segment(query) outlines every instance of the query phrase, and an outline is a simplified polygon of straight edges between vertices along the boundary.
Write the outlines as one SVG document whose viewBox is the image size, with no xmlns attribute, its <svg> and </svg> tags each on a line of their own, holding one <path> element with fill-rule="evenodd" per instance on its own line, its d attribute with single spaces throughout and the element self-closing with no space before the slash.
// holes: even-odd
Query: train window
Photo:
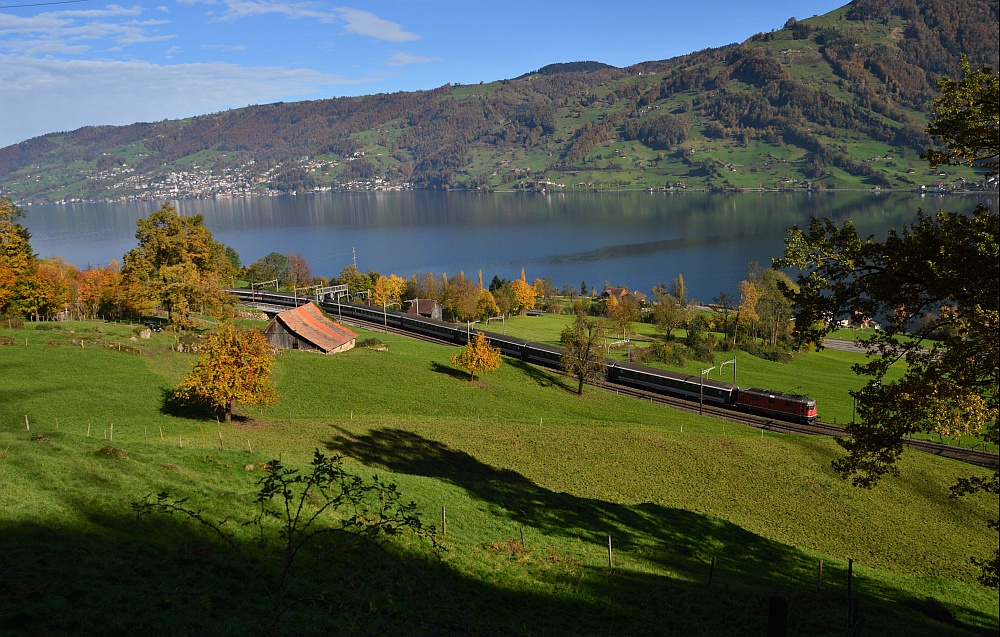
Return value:
<svg viewBox="0 0 1000 637">
<path fill-rule="evenodd" d="M 768 399 L 769 404 L 774 404 L 776 401 L 775 397 L 773 396 L 769 396 Z"/>
</svg>

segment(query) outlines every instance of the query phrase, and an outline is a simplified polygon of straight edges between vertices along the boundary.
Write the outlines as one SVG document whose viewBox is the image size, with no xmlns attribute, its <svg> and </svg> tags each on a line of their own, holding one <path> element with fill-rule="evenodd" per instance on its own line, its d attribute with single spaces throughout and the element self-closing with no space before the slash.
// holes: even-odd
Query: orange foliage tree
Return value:
<svg viewBox="0 0 1000 637">
<path fill-rule="evenodd" d="M 175 393 L 175 397 L 183 401 L 205 403 L 220 411 L 224 411 L 226 423 L 230 422 L 235 401 L 248 405 L 273 403 L 277 398 L 277 394 L 270 381 L 270 372 L 274 358 L 264 335 L 258 330 L 240 327 L 226 322 L 209 338 L 207 350 L 201 355 L 195 367 L 184 379 Z"/>
<path fill-rule="evenodd" d="M 475 373 L 480 372 L 485 373 L 497 370 L 501 364 L 501 354 L 499 349 L 493 347 L 483 332 L 477 332 L 464 350 L 450 359 L 452 363 L 470 372 L 470 381 L 475 379 Z"/>
</svg>

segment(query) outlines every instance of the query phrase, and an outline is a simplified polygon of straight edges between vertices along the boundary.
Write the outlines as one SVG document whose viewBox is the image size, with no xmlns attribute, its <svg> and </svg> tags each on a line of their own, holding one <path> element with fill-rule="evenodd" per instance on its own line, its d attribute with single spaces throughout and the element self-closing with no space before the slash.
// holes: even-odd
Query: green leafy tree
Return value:
<svg viewBox="0 0 1000 637">
<path fill-rule="evenodd" d="M 588 319 L 582 312 L 577 312 L 573 323 L 562 330 L 559 340 L 566 351 L 561 358 L 561 366 L 566 373 L 577 378 L 579 383 L 577 393 L 582 394 L 584 384 L 602 378 L 606 367 L 604 347 L 605 329 L 604 321 L 599 319 Z"/>
<path fill-rule="evenodd" d="M 261 283 L 271 281 L 277 281 L 279 285 L 284 285 L 289 277 L 289 260 L 287 256 L 276 252 L 272 252 L 255 261 L 247 267 L 247 280 L 253 283 Z"/>
<path fill-rule="evenodd" d="M 121 274 L 125 285 L 130 289 L 129 302 L 134 312 L 150 312 L 157 303 L 168 311 L 168 321 L 177 324 L 184 323 L 187 313 L 197 310 L 218 316 L 230 299 L 221 287 L 232 279 L 232 264 L 226 253 L 224 245 L 214 240 L 211 233 L 204 225 L 202 215 L 182 216 L 169 204 L 164 204 L 160 210 L 137 222 L 137 246 L 125 255 Z"/>
<path fill-rule="evenodd" d="M 793 302 L 782 291 L 790 288 L 794 292 L 796 287 L 785 273 L 772 269 L 761 268 L 755 263 L 750 265 L 749 278 L 758 293 L 758 297 L 754 310 L 758 318 L 757 322 L 761 335 L 769 341 L 772 348 L 787 340 L 793 328 L 792 318 L 794 310 Z"/>
<path fill-rule="evenodd" d="M 931 136 L 943 140 L 947 145 L 946 149 L 932 149 L 921 155 L 933 167 L 940 165 L 958 165 L 979 166 L 994 174 L 998 171 L 998 149 L 1000 133 L 1000 75 L 994 74 L 989 66 L 973 71 L 967 58 L 961 60 L 964 77 L 958 81 L 943 77 L 937 82 L 944 96 L 935 101 L 935 116 L 927 130 Z"/>
<path fill-rule="evenodd" d="M 838 441 L 848 454 L 834 461 L 836 470 L 859 486 L 873 487 L 884 474 L 898 474 L 896 462 L 903 450 L 903 438 L 915 432 L 934 432 L 950 436 L 973 435 L 1000 445 L 1000 225 L 997 214 L 980 205 L 971 214 L 942 211 L 933 215 L 920 214 L 917 222 L 900 232 L 892 231 L 883 242 L 860 238 L 850 220 L 841 229 L 828 220 L 813 220 L 808 230 L 790 229 L 784 257 L 774 261 L 775 268 L 799 268 L 798 292 L 790 287 L 785 291 L 796 304 L 796 330 L 803 339 L 818 343 L 840 317 L 884 318 L 883 328 L 861 342 L 874 358 L 854 368 L 869 379 L 865 388 L 851 394 L 857 399 L 859 419 L 847 427 L 849 436 Z M 937 114 L 928 131 L 945 139 L 949 150 L 942 155 L 929 154 L 932 161 L 987 162 L 995 176 L 998 150 L 996 80 L 987 70 L 974 75 L 974 85 L 986 88 L 986 97 L 968 87 L 969 71 L 965 81 L 940 83 L 946 95 L 937 102 Z M 961 479 L 951 488 L 954 496 L 981 491 L 1000 495 L 1000 473 Z M 990 558 L 972 560 L 981 567 L 980 582 L 997 589 L 1000 578 L 1000 550 Z M 896 380 L 886 380 L 887 369 L 897 361 L 906 362 L 906 371 Z M 1000 532 L 1000 521 L 992 519 L 989 526 Z M 980 103 L 992 94 L 992 108 Z"/>
<path fill-rule="evenodd" d="M 681 327 L 687 323 L 687 312 L 675 295 L 667 291 L 667 287 L 661 283 L 653 288 L 654 307 L 653 312 L 653 319 L 658 331 L 662 333 L 668 341 L 673 337 L 673 330 Z"/>
<path fill-rule="evenodd" d="M 225 323 L 209 338 L 207 350 L 200 356 L 196 366 L 184 379 L 175 393 L 175 397 L 182 402 L 200 402 L 224 412 L 225 422 L 230 423 L 235 402 L 248 405 L 272 404 L 278 397 L 270 381 L 270 372 L 274 359 L 267 341 L 260 331 Z"/>
</svg>

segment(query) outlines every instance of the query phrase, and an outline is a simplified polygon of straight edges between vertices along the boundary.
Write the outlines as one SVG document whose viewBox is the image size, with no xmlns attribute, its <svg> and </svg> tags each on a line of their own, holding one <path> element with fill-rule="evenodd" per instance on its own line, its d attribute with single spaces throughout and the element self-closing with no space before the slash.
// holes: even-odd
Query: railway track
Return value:
<svg viewBox="0 0 1000 637">
<path fill-rule="evenodd" d="M 847 437 L 847 431 L 842 427 L 818 421 L 811 424 L 776 420 L 768 417 L 706 404 L 700 406 L 697 401 L 650 392 L 606 381 L 595 385 L 622 395 L 629 396 L 693 413 L 697 413 L 776 433 L 798 434 L 837 437 Z M 1000 466 L 1000 456 L 996 453 L 961 447 L 920 439 L 903 439 L 904 445 L 917 450 L 995 470 Z M 397 328 L 373 321 L 339 317 L 340 321 L 348 325 L 363 327 L 369 330 L 413 338 L 427 342 L 455 346 L 450 341 Z"/>
<path fill-rule="evenodd" d="M 671 397 L 611 383 L 605 381 L 602 386 L 619 394 L 633 397 L 693 413 L 701 413 L 705 415 L 776 433 L 814 435 L 834 437 L 848 437 L 847 431 L 842 427 L 819 421 L 811 424 L 775 420 L 764 416 L 721 408 L 713 405 L 700 406 L 698 402 L 681 398 Z M 907 438 L 902 441 L 905 446 L 938 456 L 946 457 L 989 469 L 996 470 L 1000 464 L 1000 456 L 996 453 L 962 447 L 920 439 Z"/>
</svg>

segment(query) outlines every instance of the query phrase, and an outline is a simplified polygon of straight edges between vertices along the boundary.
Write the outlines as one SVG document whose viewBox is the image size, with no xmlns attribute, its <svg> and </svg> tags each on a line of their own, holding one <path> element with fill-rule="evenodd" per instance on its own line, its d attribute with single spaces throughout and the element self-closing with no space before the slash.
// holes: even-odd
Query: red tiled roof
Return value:
<svg viewBox="0 0 1000 637">
<path fill-rule="evenodd" d="M 353 331 L 326 318 L 315 304 L 309 303 L 280 313 L 274 318 L 285 326 L 287 330 L 324 351 L 328 352 L 344 345 L 359 337 Z"/>
</svg>

